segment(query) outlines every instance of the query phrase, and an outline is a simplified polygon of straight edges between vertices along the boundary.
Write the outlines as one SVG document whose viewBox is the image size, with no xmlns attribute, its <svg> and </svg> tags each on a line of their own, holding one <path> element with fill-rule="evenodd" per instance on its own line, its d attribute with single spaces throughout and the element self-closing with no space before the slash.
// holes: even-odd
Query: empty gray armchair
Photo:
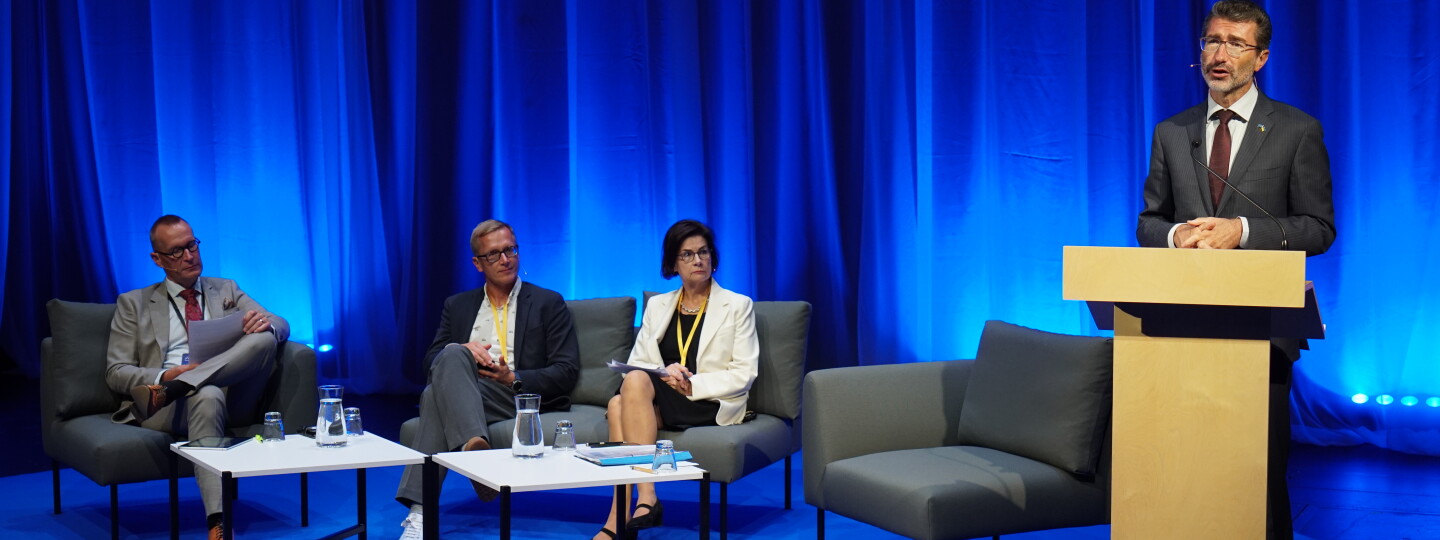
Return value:
<svg viewBox="0 0 1440 540">
<path fill-rule="evenodd" d="M 132 425 L 112 423 L 111 414 L 120 407 L 121 397 L 112 393 L 105 383 L 106 353 L 114 304 L 75 303 L 53 299 L 46 304 L 53 336 L 42 341 L 41 402 L 41 430 L 43 449 L 52 459 L 53 502 L 55 514 L 61 512 L 59 473 L 62 464 L 76 470 L 101 486 L 110 486 L 111 537 L 119 538 L 118 485 L 170 478 L 172 533 L 176 518 L 174 502 L 175 482 L 170 473 L 172 453 L 168 445 L 177 440 L 169 434 Z M 315 414 L 317 401 L 315 353 L 306 345 L 286 342 L 280 352 L 259 411 L 281 411 L 289 431 L 295 433 Z M 232 436 L 250 436 L 260 432 L 260 417 L 247 419 L 232 419 Z M 179 475 L 194 475 L 188 460 L 177 460 Z"/>
<path fill-rule="evenodd" d="M 977 359 L 818 370 L 807 375 L 804 388 L 803 465 L 806 502 L 817 507 L 817 536 L 823 539 L 826 510 L 916 539 L 968 538 L 1107 523 L 1109 490 L 1108 441 L 1113 343 L 1107 338 L 1059 335 L 990 320 L 983 333 Z"/>
</svg>

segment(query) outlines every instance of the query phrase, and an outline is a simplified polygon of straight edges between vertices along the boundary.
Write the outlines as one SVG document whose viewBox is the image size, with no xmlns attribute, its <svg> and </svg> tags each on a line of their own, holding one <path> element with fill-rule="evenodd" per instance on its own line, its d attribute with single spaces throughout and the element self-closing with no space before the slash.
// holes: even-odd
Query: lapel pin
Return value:
<svg viewBox="0 0 1440 540">
<path fill-rule="evenodd" d="M 1258 127 L 1260 132 L 1265 132 L 1267 128 L 1265 124 L 1259 124 Z"/>
</svg>

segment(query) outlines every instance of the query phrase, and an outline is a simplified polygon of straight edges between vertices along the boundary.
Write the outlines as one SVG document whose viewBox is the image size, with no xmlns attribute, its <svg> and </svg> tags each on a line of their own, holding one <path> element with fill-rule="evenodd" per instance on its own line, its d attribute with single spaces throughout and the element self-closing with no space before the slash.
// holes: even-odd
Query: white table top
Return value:
<svg viewBox="0 0 1440 540">
<path fill-rule="evenodd" d="M 653 474 L 634 470 L 629 466 L 601 466 L 576 458 L 573 452 L 558 452 L 548 447 L 542 458 L 524 459 L 512 457 L 510 449 L 442 453 L 434 455 L 434 461 L 471 479 L 498 490 L 503 486 L 509 486 L 512 492 L 519 492 L 643 483 L 701 479 L 706 471 L 696 466 L 681 466 L 678 471 Z"/>
<path fill-rule="evenodd" d="M 269 442 L 251 441 L 226 450 L 180 448 L 180 442 L 172 444 L 172 450 L 199 466 L 216 473 L 230 472 L 235 477 L 245 477 L 406 465 L 423 463 L 426 455 L 366 431 L 365 436 L 350 440 L 346 447 L 332 448 L 318 447 L 313 439 L 299 435 L 287 435 L 285 440 Z"/>
</svg>

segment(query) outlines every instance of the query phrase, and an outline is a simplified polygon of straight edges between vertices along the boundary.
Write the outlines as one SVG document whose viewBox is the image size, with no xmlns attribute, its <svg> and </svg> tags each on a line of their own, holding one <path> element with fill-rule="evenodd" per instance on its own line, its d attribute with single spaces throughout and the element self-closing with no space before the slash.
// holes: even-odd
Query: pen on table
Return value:
<svg viewBox="0 0 1440 540">
<path fill-rule="evenodd" d="M 649 474 L 659 474 L 651 468 L 638 465 L 632 465 L 631 468 L 636 471 L 643 472 Z"/>
</svg>

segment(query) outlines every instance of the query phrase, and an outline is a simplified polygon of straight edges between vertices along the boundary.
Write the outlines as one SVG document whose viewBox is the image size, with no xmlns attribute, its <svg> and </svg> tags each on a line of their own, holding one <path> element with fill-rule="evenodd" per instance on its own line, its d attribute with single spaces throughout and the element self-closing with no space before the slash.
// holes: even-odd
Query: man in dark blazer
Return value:
<svg viewBox="0 0 1440 540">
<path fill-rule="evenodd" d="M 152 261 L 165 272 L 166 279 L 153 285 L 124 293 L 118 299 L 108 342 L 106 380 L 112 391 L 130 398 L 114 413 L 112 420 L 181 435 L 189 439 L 224 435 L 227 426 L 254 423 L 261 394 L 274 367 L 276 345 L 288 337 L 288 322 L 269 312 L 230 280 L 202 276 L 200 245 L 188 223 L 178 216 L 165 215 L 155 221 L 150 231 Z M 243 336 L 227 350 L 200 363 L 189 362 L 188 328 L 192 321 L 221 318 L 241 312 Z M 219 476 L 197 467 L 195 474 L 206 509 L 210 538 L 219 538 L 222 504 Z"/>
<path fill-rule="evenodd" d="M 1254 83 L 1254 76 L 1268 61 L 1272 27 L 1267 13 L 1248 0 L 1226 0 L 1216 3 L 1205 20 L 1201 41 L 1202 74 L 1209 90 L 1207 101 L 1165 120 L 1155 128 L 1150 169 L 1144 188 L 1144 208 L 1138 218 L 1137 237 L 1141 246 L 1175 248 L 1301 250 L 1312 256 L 1326 252 L 1335 238 L 1330 167 L 1320 122 L 1294 107 L 1267 98 Z M 1289 396 L 1292 362 L 1298 359 L 1303 340 L 1279 339 L 1272 341 L 1270 406 L 1269 515 L 1271 538 L 1291 538 L 1292 534 L 1286 473 L 1290 434 Z M 1236 190 L 1250 196 L 1255 204 L 1246 201 Z M 1268 217 L 1256 205 L 1265 208 L 1275 219 Z M 1225 186 L 1223 176 L 1235 189 Z"/>
<path fill-rule="evenodd" d="M 569 410 L 569 395 L 577 382 L 579 370 L 578 339 L 567 307 L 561 294 L 519 279 L 519 248 L 510 225 L 490 219 L 476 226 L 470 240 L 475 268 L 484 275 L 485 285 L 447 298 L 436 336 L 424 359 L 429 384 L 422 394 L 418 433 L 412 445 L 415 450 L 429 454 L 458 450 L 490 449 L 488 424 L 516 416 L 514 396 L 519 393 L 540 394 L 542 411 Z M 405 521 L 406 535 L 421 533 L 422 467 L 407 466 L 395 498 L 413 510 Z M 471 482 L 483 500 L 493 499 L 495 492 L 478 483 Z"/>
</svg>

